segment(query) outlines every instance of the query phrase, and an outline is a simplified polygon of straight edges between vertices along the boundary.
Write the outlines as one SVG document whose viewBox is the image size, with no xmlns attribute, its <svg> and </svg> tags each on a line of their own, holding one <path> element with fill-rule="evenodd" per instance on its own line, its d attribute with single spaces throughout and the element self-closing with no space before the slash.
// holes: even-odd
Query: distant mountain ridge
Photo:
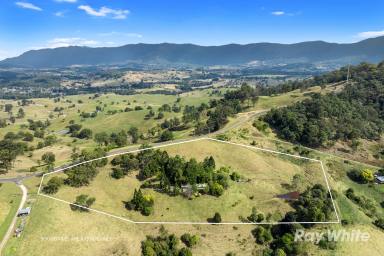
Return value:
<svg viewBox="0 0 384 256">
<path fill-rule="evenodd" d="M 112 65 L 132 63 L 154 64 L 158 63 L 169 64 L 185 64 L 205 66 L 210 65 L 245 65 L 249 63 L 264 63 L 268 65 L 295 63 L 333 63 L 337 64 L 354 63 L 364 61 L 376 62 L 384 59 L 384 36 L 365 40 L 355 43 L 345 44 L 331 43 L 320 41 L 313 41 L 290 44 L 266 43 L 256 43 L 243 45 L 233 44 L 218 46 L 202 46 L 191 44 L 173 44 L 169 43 L 153 44 L 130 44 L 118 47 L 102 47 L 96 48 L 73 46 L 50 49 L 30 50 L 17 57 L 6 59 L 0 62 L 1 66 L 19 67 L 42 68 L 65 67 L 75 65 Z"/>
</svg>

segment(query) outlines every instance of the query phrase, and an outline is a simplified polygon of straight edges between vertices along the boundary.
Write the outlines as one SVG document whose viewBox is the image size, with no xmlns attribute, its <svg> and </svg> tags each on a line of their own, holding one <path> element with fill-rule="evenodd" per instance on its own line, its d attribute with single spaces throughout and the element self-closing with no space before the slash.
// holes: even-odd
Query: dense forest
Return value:
<svg viewBox="0 0 384 256">
<path fill-rule="evenodd" d="M 323 146 L 329 146 L 338 140 L 348 141 L 362 138 L 372 140 L 378 139 L 382 133 L 384 128 L 384 123 L 383 119 L 384 111 L 384 62 L 377 65 L 364 63 L 351 68 L 352 80 L 339 92 L 325 95 L 315 94 L 311 98 L 288 107 L 278 109 L 274 109 L 267 113 L 263 119 L 273 127 L 281 138 L 294 142 L 316 147 Z M 332 75 L 336 77 L 343 76 L 340 72 L 332 72 L 323 82 L 327 83 L 332 80 Z"/>
</svg>

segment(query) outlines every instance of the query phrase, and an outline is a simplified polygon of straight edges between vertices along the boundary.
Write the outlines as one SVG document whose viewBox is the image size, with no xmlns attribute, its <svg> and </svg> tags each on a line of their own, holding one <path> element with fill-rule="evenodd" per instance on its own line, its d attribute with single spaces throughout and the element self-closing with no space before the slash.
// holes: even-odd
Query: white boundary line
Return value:
<svg viewBox="0 0 384 256">
<path fill-rule="evenodd" d="M 149 148 L 139 149 L 134 150 L 125 152 L 122 152 L 90 160 L 64 167 L 54 171 L 43 174 L 40 183 L 37 194 L 44 197 L 48 198 L 71 205 L 74 205 L 88 210 L 94 212 L 98 213 L 134 224 L 168 224 L 191 225 L 263 225 L 294 224 L 340 224 L 340 220 L 333 197 L 331 191 L 325 170 L 323 164 L 321 160 L 290 154 L 269 149 L 266 149 L 248 145 L 235 143 L 234 142 L 224 141 L 208 137 L 204 137 L 200 138 L 194 139 L 162 145 L 153 146 Z M 321 167 L 328 191 L 330 195 L 332 203 L 333 208 L 337 219 L 337 221 L 318 222 L 262 222 L 258 223 L 248 222 L 231 222 L 213 223 L 205 222 L 159 221 L 136 221 L 126 218 L 114 215 L 109 213 L 75 204 L 64 200 L 41 193 L 41 189 L 43 182 L 44 177 L 48 175 L 64 171 L 71 168 L 87 163 L 103 159 L 126 154 L 135 153 L 147 150 L 165 147 L 175 145 L 183 144 L 202 140 L 209 140 L 221 143 L 229 144 L 262 151 L 277 154 L 284 155 L 301 159 L 309 160 L 310 161 L 319 162 Z"/>
</svg>

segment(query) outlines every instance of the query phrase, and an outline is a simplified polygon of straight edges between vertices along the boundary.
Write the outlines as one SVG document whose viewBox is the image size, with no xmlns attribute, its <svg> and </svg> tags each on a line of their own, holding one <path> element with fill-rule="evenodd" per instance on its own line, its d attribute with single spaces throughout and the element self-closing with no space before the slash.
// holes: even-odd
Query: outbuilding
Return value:
<svg viewBox="0 0 384 256">
<path fill-rule="evenodd" d="M 376 178 L 376 182 L 380 184 L 384 184 L 384 176 L 378 176 L 377 174 Z"/>
<path fill-rule="evenodd" d="M 18 217 L 25 216 L 29 215 L 31 210 L 31 208 L 29 207 L 22 209 L 19 210 L 17 215 Z"/>
</svg>

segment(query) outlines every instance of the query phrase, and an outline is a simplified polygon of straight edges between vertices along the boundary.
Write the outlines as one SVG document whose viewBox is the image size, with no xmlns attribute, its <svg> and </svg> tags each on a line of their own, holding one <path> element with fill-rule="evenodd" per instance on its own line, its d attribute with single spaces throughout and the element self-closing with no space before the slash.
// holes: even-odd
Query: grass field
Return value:
<svg viewBox="0 0 384 256">
<path fill-rule="evenodd" d="M 153 94 L 120 95 L 112 94 L 103 94 L 93 100 L 93 95 L 83 95 L 65 96 L 58 102 L 54 102 L 54 100 L 45 98 L 33 99 L 34 103 L 28 106 L 23 106 L 26 116 L 20 119 L 16 119 L 16 122 L 4 128 L 0 128 L 0 138 L 9 132 L 29 131 L 21 126 L 28 124 L 27 119 L 40 120 L 50 120 L 51 124 L 47 129 L 47 133 L 55 134 L 59 141 L 52 147 L 45 147 L 39 150 L 35 151 L 33 156 L 29 157 L 25 156 L 19 156 L 14 167 L 6 174 L 0 176 L 3 177 L 21 175 L 29 171 L 30 167 L 38 165 L 39 156 L 47 152 L 53 152 L 56 156 L 56 165 L 60 165 L 70 160 L 70 156 L 73 146 L 80 149 L 87 148 L 93 148 L 97 145 L 93 140 L 75 139 L 67 135 L 60 134 L 72 120 L 76 123 L 81 124 L 83 128 L 88 128 L 92 130 L 94 134 L 98 132 L 105 132 L 110 133 L 128 129 L 133 126 L 138 127 L 141 133 L 145 133 L 150 129 L 159 124 L 166 118 L 176 117 L 181 117 L 183 113 L 171 113 L 165 112 L 165 118 L 158 120 L 152 118 L 145 120 L 144 116 L 150 111 L 146 109 L 150 105 L 156 114 L 159 107 L 163 104 L 173 105 L 179 97 L 181 106 L 190 105 L 199 105 L 204 102 L 208 103 L 210 99 L 218 98 L 216 94 L 211 95 L 213 89 L 204 89 L 180 94 L 179 96 L 173 95 Z M 289 93 L 271 96 L 262 96 L 254 107 L 246 111 L 261 110 L 288 105 L 308 97 L 307 93 L 312 92 L 322 92 L 322 94 L 336 89 L 330 86 L 324 89 L 317 87 L 311 88 L 306 91 L 301 91 L 297 90 Z M 79 113 L 84 112 L 89 113 L 95 111 L 97 105 L 105 109 L 94 118 L 81 118 Z M 191 137 L 193 128 L 174 132 L 175 139 Z M 16 101 L 4 100 L 0 100 L 0 104 L 13 103 L 13 112 L 15 116 L 19 108 Z M 136 106 L 140 106 L 145 109 L 138 111 L 123 112 L 126 107 L 134 108 Z M 29 142 L 28 144 L 35 147 L 41 139 L 35 138 L 33 142 Z M 53 111 L 56 107 L 63 108 L 62 115 Z M 5 118 L 9 117 L 8 113 L 1 111 L 0 118 Z M 114 114 L 108 114 L 108 111 L 114 111 L 118 111 Z M 230 123 L 236 121 L 235 118 L 231 118 Z M 219 89 L 223 92 L 228 89 Z M 74 104 L 76 107 L 69 107 Z"/>
<path fill-rule="evenodd" d="M 15 123 L 0 129 L 0 138 L 9 132 L 29 131 L 21 126 L 28 124 L 27 119 L 40 120 L 50 120 L 51 124 L 47 129 L 46 134 L 55 134 L 58 139 L 57 143 L 50 147 L 46 147 L 34 151 L 32 156 L 23 155 L 18 157 L 13 168 L 6 174 L 0 176 L 5 177 L 19 175 L 28 172 L 30 167 L 38 165 L 38 161 L 44 152 L 53 152 L 56 156 L 56 165 L 60 165 L 70 160 L 70 155 L 74 146 L 80 149 L 97 147 L 97 144 L 92 140 L 75 139 L 67 135 L 59 133 L 64 130 L 71 120 L 83 126 L 81 127 L 91 129 L 93 133 L 104 132 L 110 133 L 128 129 L 133 126 L 137 127 L 142 133 L 146 133 L 148 129 L 154 127 L 162 122 L 167 118 L 176 117 L 181 117 L 182 113 L 165 112 L 165 118 L 160 120 L 152 118 L 147 120 L 143 117 L 149 112 L 146 107 L 151 106 L 157 115 L 159 107 L 164 104 L 169 104 L 171 107 L 176 101 L 179 96 L 173 95 L 144 94 L 127 95 L 104 94 L 94 100 L 92 95 L 86 95 L 66 96 L 61 98 L 60 102 L 56 102 L 52 99 L 33 99 L 34 103 L 28 106 L 24 106 L 25 118 L 17 119 Z M 180 94 L 180 106 L 191 105 L 198 105 L 204 102 L 207 103 L 210 99 L 217 98 L 217 96 L 210 96 L 211 90 L 196 91 Z M 97 105 L 105 109 L 94 118 L 81 118 L 79 113 L 84 112 L 88 113 L 95 111 Z M 189 137 L 191 134 L 192 129 L 182 131 L 178 131 L 174 133 L 175 138 Z M 13 113 L 17 113 L 19 106 L 17 106 L 16 101 L 0 100 L 0 104 L 4 104 L 9 103 L 13 104 Z M 124 112 L 125 107 L 133 108 L 140 105 L 144 110 Z M 29 142 L 28 144 L 35 147 L 41 139 L 35 138 L 33 142 Z M 63 108 L 62 115 L 54 111 L 55 107 Z M 2 111 L 0 114 L 0 118 L 5 118 L 9 115 Z M 108 114 L 108 111 L 114 111 L 118 112 L 114 114 Z M 75 107 L 69 107 L 75 103 Z"/>
<path fill-rule="evenodd" d="M 73 202 L 76 196 L 83 193 L 97 198 L 92 208 L 135 220 L 154 221 L 204 221 L 216 211 L 220 212 L 225 222 L 231 221 L 240 222 L 239 216 L 245 217 L 249 215 L 253 206 L 265 214 L 272 213 L 274 220 L 278 220 L 280 215 L 291 209 L 290 205 L 274 196 L 288 191 L 283 184 L 289 183 L 294 173 L 302 173 L 307 183 L 303 184 L 301 190 L 307 185 L 324 182 L 320 168 L 288 157 L 283 157 L 211 141 L 201 141 L 162 148 L 173 155 L 180 154 L 187 158 L 194 157 L 201 161 L 207 155 L 213 155 L 218 166 L 228 165 L 252 181 L 240 183 L 231 182 L 229 188 L 222 197 L 203 196 L 190 200 L 178 196 L 172 197 L 146 188 L 145 193 L 151 193 L 155 198 L 155 210 L 153 215 L 146 217 L 124 208 L 124 202 L 132 198 L 133 190 L 140 185 L 134 173 L 120 180 L 116 180 L 110 177 L 110 166 L 103 167 L 90 186 L 78 189 L 63 186 L 55 196 Z M 11 238 L 4 251 L 3 255 L 58 255 L 107 255 L 140 255 L 140 242 L 148 235 L 157 235 L 160 225 L 133 224 L 92 212 L 87 213 L 73 212 L 67 204 L 36 195 L 41 178 L 33 178 L 23 181 L 29 190 L 27 206 L 32 206 L 32 213 L 27 219 L 26 227 L 20 238 Z M 339 229 L 354 230 L 358 229 L 369 233 L 371 237 L 367 243 L 339 243 L 336 250 L 323 250 L 313 244 L 307 243 L 307 255 L 381 255 L 384 250 L 383 232 L 373 225 L 372 220 L 355 204 L 344 195 L 346 189 L 353 188 L 357 194 L 374 200 L 379 215 L 384 216 L 384 210 L 380 205 L 384 197 L 384 186 L 358 184 L 350 180 L 346 174 L 350 169 L 375 168 L 364 164 L 360 164 L 311 149 L 305 156 L 323 160 L 331 186 L 337 193 L 336 206 L 342 220 L 349 220 L 349 225 L 316 225 L 314 230 Z M 68 109 L 69 103 L 62 102 L 56 103 L 49 99 L 35 99 L 36 104 L 25 108 L 27 116 L 23 119 L 17 119 L 16 124 L 0 130 L 0 138 L 8 131 L 18 131 L 27 118 L 46 120 L 56 106 L 65 106 L 64 116 L 54 117 L 48 130 L 56 132 L 62 130 L 71 119 L 95 131 L 117 131 L 122 127 L 126 129 L 133 125 L 139 126 L 144 131 L 157 123 L 153 120 L 144 121 L 144 116 L 148 110 L 107 115 L 103 112 L 95 119 L 80 120 L 77 110 L 88 112 L 94 110 L 97 104 L 86 95 L 64 97 L 76 104 L 76 108 Z M 252 226 L 230 225 L 226 226 L 210 225 L 164 225 L 168 231 L 179 236 L 187 232 L 200 235 L 201 241 L 192 251 L 194 255 L 224 255 L 229 252 L 233 252 L 237 255 L 261 255 L 264 247 L 257 244 L 251 234 Z M 230 141 L 249 145 L 253 140 L 258 147 L 272 149 L 298 155 L 300 150 L 290 143 L 279 141 L 271 130 L 264 132 L 255 129 L 251 120 L 225 133 Z M 79 140 L 75 141 L 67 136 L 58 135 L 60 141 L 53 146 L 34 151 L 32 156 L 25 155 L 18 158 L 13 169 L 6 176 L 24 175 L 29 167 L 36 164 L 44 152 L 51 151 L 56 154 L 56 165 L 60 165 L 68 161 L 73 146 L 83 148 L 96 146 L 93 141 Z M 155 110 L 163 103 L 173 104 L 176 100 L 176 96 L 142 94 L 127 96 L 108 94 L 100 97 L 107 110 L 124 109 L 129 101 L 131 105 L 152 106 Z M 295 91 L 290 93 L 268 97 L 262 97 L 250 111 L 282 106 L 307 98 L 310 91 L 324 93 L 340 89 L 331 86 L 324 89 L 315 87 L 305 92 Z M 4 213 L 17 207 L 21 194 L 14 184 L 4 184 L 0 189 L 0 223 L 6 223 L 9 215 Z M 197 105 L 210 100 L 209 90 L 191 92 L 181 95 L 181 104 Z M 177 138 L 187 137 L 191 134 L 187 131 L 175 134 Z M 14 203 L 9 204 L 10 194 L 15 197 Z M 0 228 L 0 239 L 3 231 L 3 224 Z M 7 115 L 1 111 L 0 118 Z M 15 103 L 13 113 L 18 110 Z M 172 116 L 181 115 L 172 112 Z M 236 117 L 230 120 L 236 123 Z M 78 99 L 84 103 L 78 104 Z"/>
<path fill-rule="evenodd" d="M 9 226 L 18 209 L 22 194 L 20 190 L 15 184 L 11 183 L 5 183 L 0 185 L 0 240 L 4 238 L 3 237 L 8 229 Z"/>
<path fill-rule="evenodd" d="M 20 238 L 11 238 L 4 251 L 4 255 L 54 255 L 58 252 L 63 255 L 140 255 L 140 242 L 148 235 L 157 235 L 160 225 L 148 225 L 132 224 L 93 212 L 87 213 L 73 212 L 66 204 L 35 195 L 40 179 L 35 178 L 28 181 L 26 185 L 29 190 L 33 209 L 28 219 L 25 230 Z M 201 241 L 192 251 L 194 255 L 224 255 L 229 252 L 233 252 L 237 255 L 261 255 L 263 247 L 255 243 L 251 233 L 254 226 L 224 226 L 210 225 L 206 226 L 192 225 L 163 225 L 168 231 L 179 236 L 186 232 L 200 235 Z M 353 243 L 347 242 L 339 243 L 336 250 L 322 250 L 310 243 L 306 244 L 308 255 L 379 255 L 384 249 L 382 241 L 383 232 L 369 224 L 369 219 L 354 205 L 338 196 L 337 204 L 342 213 L 342 217 L 347 213 L 354 216 L 355 223 L 346 227 L 348 230 L 357 229 L 370 233 L 371 239 L 366 243 Z M 341 225 L 327 225 L 319 225 L 317 228 L 322 230 L 345 228 Z M 340 182 L 335 174 L 331 174 L 332 186 L 338 190 L 335 186 L 335 179 Z M 104 177 L 107 185 L 110 179 L 101 172 L 97 177 Z M 335 172 L 339 167 L 332 167 L 331 171 Z M 124 183 L 127 180 L 122 180 L 128 190 L 128 184 Z M 122 254 L 112 254 L 118 251 Z M 96 202 L 101 198 L 97 196 Z M 128 195 L 124 199 L 132 195 Z"/>
<path fill-rule="evenodd" d="M 229 166 L 249 181 L 239 182 L 231 182 L 229 187 L 221 197 L 215 197 L 206 195 L 189 200 L 181 196 L 172 197 L 150 189 L 143 189 L 144 193 L 150 194 L 155 198 L 154 214 L 148 217 L 133 211 L 127 211 L 124 207 L 124 201 L 128 201 L 132 196 L 135 188 L 139 188 L 141 183 L 136 179 L 136 173 L 131 174 L 123 179 L 117 180 L 110 177 L 110 167 L 103 168 L 90 186 L 79 188 L 64 187 L 54 196 L 72 203 L 78 194 L 87 194 L 96 198 L 96 202 L 92 208 L 121 216 L 137 221 L 182 221 L 205 222 L 216 212 L 220 212 L 223 222 L 240 222 L 239 216 L 245 217 L 249 215 L 253 206 L 265 214 L 272 214 L 272 221 L 278 221 L 288 211 L 292 209 L 286 201 L 276 198 L 276 195 L 290 192 L 283 184 L 289 184 L 296 173 L 304 176 L 304 181 L 299 188 L 302 190 L 311 185 L 318 183 L 325 185 L 322 171 L 318 162 L 299 161 L 288 157 L 219 142 L 206 140 L 201 140 L 162 148 L 172 155 L 180 154 L 188 159 L 193 157 L 200 161 L 209 156 L 213 156 L 216 162 L 217 167 L 224 166 Z M 47 175 L 44 179 L 46 183 L 51 176 Z"/>
</svg>

